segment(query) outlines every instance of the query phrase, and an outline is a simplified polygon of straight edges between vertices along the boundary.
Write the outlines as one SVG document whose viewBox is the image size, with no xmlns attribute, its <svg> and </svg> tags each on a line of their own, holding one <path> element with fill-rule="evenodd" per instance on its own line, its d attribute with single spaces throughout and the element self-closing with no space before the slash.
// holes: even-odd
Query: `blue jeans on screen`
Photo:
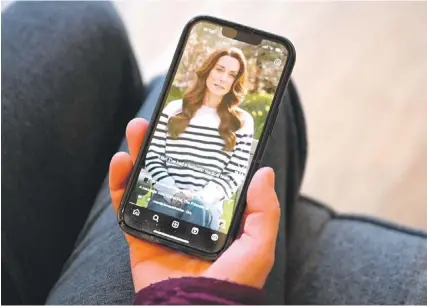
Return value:
<svg viewBox="0 0 427 306">
<path fill-rule="evenodd" d="M 217 208 L 202 200 L 198 198 L 193 198 L 181 207 L 180 208 L 176 207 L 165 200 L 162 196 L 155 194 L 151 198 L 147 207 L 148 209 L 188 222 L 215 230 L 219 230 L 219 220 L 221 216 L 221 212 Z"/>
<path fill-rule="evenodd" d="M 221 212 L 214 206 L 207 202 L 197 198 L 193 198 L 190 203 L 185 205 L 185 211 L 191 212 L 191 214 L 183 213 L 182 220 L 203 226 L 209 228 L 213 230 L 219 230 L 219 220 L 221 216 Z"/>
</svg>

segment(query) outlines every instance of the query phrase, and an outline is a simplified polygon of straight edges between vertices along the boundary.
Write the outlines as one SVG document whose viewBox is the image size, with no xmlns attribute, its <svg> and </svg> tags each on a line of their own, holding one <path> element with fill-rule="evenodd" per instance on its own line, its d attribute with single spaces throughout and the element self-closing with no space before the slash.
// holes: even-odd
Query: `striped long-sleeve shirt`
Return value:
<svg viewBox="0 0 427 306">
<path fill-rule="evenodd" d="M 146 156 L 145 166 L 155 183 L 155 188 L 160 191 L 167 192 L 171 195 L 179 189 L 186 189 L 214 205 L 221 205 L 222 200 L 230 198 L 243 183 L 248 167 L 254 128 L 253 119 L 250 114 L 240 108 L 243 115 L 243 125 L 236 133 L 236 144 L 232 152 L 224 152 L 224 142 L 218 131 L 220 120 L 215 108 L 203 106 L 198 110 L 183 133 L 181 133 L 177 139 L 173 139 L 167 132 L 167 125 L 170 117 L 181 112 L 182 108 L 182 100 L 176 100 L 169 103 L 163 110 L 155 131 Z"/>
</svg>

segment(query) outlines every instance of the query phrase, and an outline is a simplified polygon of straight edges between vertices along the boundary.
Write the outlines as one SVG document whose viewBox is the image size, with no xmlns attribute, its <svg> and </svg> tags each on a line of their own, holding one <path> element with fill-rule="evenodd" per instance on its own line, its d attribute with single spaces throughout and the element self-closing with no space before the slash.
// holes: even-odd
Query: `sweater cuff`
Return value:
<svg viewBox="0 0 427 306">
<path fill-rule="evenodd" d="M 170 279 L 156 283 L 142 289 L 135 295 L 133 305 L 162 304 L 179 304 L 184 305 L 199 304 L 250 304 L 252 305 L 265 303 L 265 295 L 264 291 L 248 286 L 210 278 L 197 277 L 199 278 L 186 277 L 182 278 Z"/>
</svg>

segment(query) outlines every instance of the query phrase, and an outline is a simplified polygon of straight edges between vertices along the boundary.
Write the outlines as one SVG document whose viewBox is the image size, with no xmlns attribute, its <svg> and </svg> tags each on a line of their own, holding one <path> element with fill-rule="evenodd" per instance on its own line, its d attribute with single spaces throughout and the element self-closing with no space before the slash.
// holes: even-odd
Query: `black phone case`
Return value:
<svg viewBox="0 0 427 306">
<path fill-rule="evenodd" d="M 124 209 L 131 192 L 131 187 L 135 184 L 142 166 L 142 157 L 145 155 L 160 114 L 161 108 L 165 99 L 184 50 L 185 44 L 192 27 L 199 22 L 204 21 L 248 31 L 266 38 L 272 41 L 278 42 L 286 46 L 288 53 L 284 71 L 279 82 L 278 86 L 271 105 L 271 110 L 268 115 L 261 138 L 255 151 L 252 162 L 242 189 L 241 195 L 246 195 L 247 189 L 254 174 L 258 169 L 263 152 L 274 125 L 279 109 L 280 102 L 284 94 L 286 88 L 289 82 L 291 73 L 295 62 L 295 50 L 291 42 L 285 38 L 246 26 L 209 16 L 198 16 L 189 21 L 184 28 L 174 55 L 170 68 L 168 72 L 157 104 L 154 111 L 153 119 L 150 123 L 147 132 L 125 190 L 118 212 L 118 222 L 123 231 L 138 238 L 163 245 L 175 250 L 199 257 L 206 260 L 215 260 L 226 250 L 233 241 L 238 233 L 240 223 L 246 204 L 246 196 L 240 196 L 229 230 L 224 246 L 218 251 L 214 253 L 203 252 L 197 249 L 139 231 L 127 225 L 124 220 Z"/>
</svg>

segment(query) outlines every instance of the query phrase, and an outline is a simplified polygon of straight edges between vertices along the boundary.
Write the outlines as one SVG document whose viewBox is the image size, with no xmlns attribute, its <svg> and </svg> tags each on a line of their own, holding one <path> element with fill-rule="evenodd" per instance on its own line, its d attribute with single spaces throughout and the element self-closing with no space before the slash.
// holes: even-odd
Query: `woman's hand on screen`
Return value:
<svg viewBox="0 0 427 306">
<path fill-rule="evenodd" d="M 171 199 L 171 204 L 178 207 L 183 207 L 186 202 L 192 199 L 192 195 L 190 191 L 186 190 L 180 190 L 180 191 L 173 195 L 173 196 Z"/>
<path fill-rule="evenodd" d="M 280 208 L 274 188 L 274 171 L 269 168 L 261 168 L 254 176 L 249 187 L 247 198 L 247 206 L 242 220 L 241 233 L 228 249 L 214 262 L 207 261 L 177 252 L 162 246 L 138 239 L 125 233 L 129 247 L 132 275 L 136 292 L 149 285 L 169 278 L 190 277 L 207 277 L 225 280 L 245 285 L 262 288 L 274 262 L 274 253 L 280 218 Z M 128 125 L 126 134 L 129 146 L 130 154 L 122 152 L 116 154 L 111 161 L 109 176 L 110 191 L 114 208 L 117 214 L 118 208 L 125 189 L 126 184 L 146 132 L 148 124 L 144 119 L 134 119 Z"/>
</svg>

